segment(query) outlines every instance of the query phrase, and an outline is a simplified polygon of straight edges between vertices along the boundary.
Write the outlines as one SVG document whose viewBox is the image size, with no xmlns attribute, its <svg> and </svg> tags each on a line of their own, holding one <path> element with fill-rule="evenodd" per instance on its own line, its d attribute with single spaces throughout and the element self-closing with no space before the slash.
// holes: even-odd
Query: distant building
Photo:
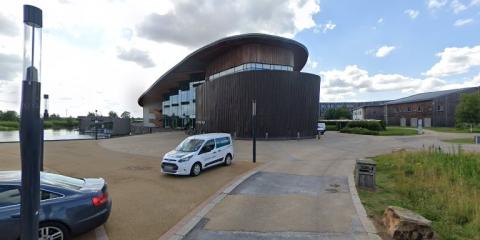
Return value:
<svg viewBox="0 0 480 240">
<path fill-rule="evenodd" d="M 325 112 L 330 109 L 336 109 L 345 107 L 351 111 L 358 108 L 366 106 L 370 106 L 374 105 L 376 106 L 381 105 L 389 101 L 387 100 L 383 101 L 379 101 L 361 102 L 320 102 L 320 118 L 322 118 L 325 116 Z"/>
<path fill-rule="evenodd" d="M 107 132 L 112 136 L 129 135 L 130 133 L 130 118 L 116 118 L 100 116 L 79 116 L 79 131 L 82 132 L 90 133 L 101 129 Z"/>
<path fill-rule="evenodd" d="M 421 119 L 424 127 L 454 127 L 456 118 L 455 114 L 456 108 L 460 100 L 461 94 L 468 93 L 472 93 L 476 91 L 480 91 L 480 87 L 473 87 L 471 88 L 466 88 L 416 94 L 411 96 L 392 101 L 386 103 L 386 121 L 388 125 L 395 125 L 416 127 L 419 121 Z"/>
<path fill-rule="evenodd" d="M 384 114 L 384 105 L 372 105 L 370 106 L 362 106 L 357 108 L 352 111 L 352 116 L 353 120 L 369 120 L 373 119 L 378 120 L 384 120 L 385 115 Z"/>
</svg>

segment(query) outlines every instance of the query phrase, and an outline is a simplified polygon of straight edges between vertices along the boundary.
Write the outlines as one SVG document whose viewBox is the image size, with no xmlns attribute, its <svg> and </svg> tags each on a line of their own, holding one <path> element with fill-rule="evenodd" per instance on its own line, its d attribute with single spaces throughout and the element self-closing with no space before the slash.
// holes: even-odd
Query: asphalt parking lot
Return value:
<svg viewBox="0 0 480 240">
<path fill-rule="evenodd" d="M 236 157 L 231 167 L 220 166 L 206 171 L 196 178 L 186 177 L 167 176 L 160 173 L 159 168 L 160 160 L 164 153 L 172 149 L 185 137 L 183 133 L 174 133 L 163 133 L 96 141 L 69 141 L 47 142 L 45 146 L 45 169 L 73 177 L 102 177 L 106 179 L 109 185 L 109 191 L 113 201 L 112 212 L 108 221 L 104 227 L 109 239 L 157 239 L 197 206 L 234 178 L 253 168 L 254 164 Z M 19 144 L 15 143 L 0 144 L 0 170 L 15 170 L 20 168 Z M 97 239 L 94 230 L 74 239 L 89 240 Z"/>
</svg>

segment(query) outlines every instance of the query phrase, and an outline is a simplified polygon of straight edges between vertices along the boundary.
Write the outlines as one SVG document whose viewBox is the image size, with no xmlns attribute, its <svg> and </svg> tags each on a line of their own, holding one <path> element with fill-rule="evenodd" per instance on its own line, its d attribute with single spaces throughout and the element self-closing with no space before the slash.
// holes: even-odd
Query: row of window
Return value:
<svg viewBox="0 0 480 240">
<path fill-rule="evenodd" d="M 259 63 L 246 63 L 244 64 L 230 68 L 214 74 L 208 77 L 209 80 L 211 80 L 227 75 L 239 72 L 257 70 L 278 70 L 289 71 L 293 71 L 293 67 L 292 66 L 284 65 L 273 64 Z"/>
<path fill-rule="evenodd" d="M 418 107 L 411 109 L 413 108 L 409 106 L 405 109 L 403 109 L 398 107 L 394 109 L 395 114 L 396 113 L 407 112 L 423 112 L 423 110 L 421 106 L 418 106 Z M 437 105 L 436 111 L 437 110 L 439 112 L 444 111 L 444 107 L 441 105 Z M 432 107 L 429 107 L 428 110 L 430 112 L 432 111 Z"/>
</svg>

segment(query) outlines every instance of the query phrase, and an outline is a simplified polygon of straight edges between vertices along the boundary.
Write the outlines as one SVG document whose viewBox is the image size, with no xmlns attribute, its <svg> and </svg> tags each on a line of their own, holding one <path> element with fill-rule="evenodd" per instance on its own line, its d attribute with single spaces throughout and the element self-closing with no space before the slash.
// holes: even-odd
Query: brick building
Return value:
<svg viewBox="0 0 480 240">
<path fill-rule="evenodd" d="M 369 106 L 362 106 L 357 108 L 353 110 L 352 115 L 353 120 L 368 120 L 370 119 L 383 120 L 385 116 L 384 111 L 384 105 L 373 105 Z"/>
<path fill-rule="evenodd" d="M 383 108 L 387 110 L 384 113 L 384 119 L 388 125 L 395 125 L 416 127 L 420 119 L 425 127 L 455 127 L 455 115 L 456 107 L 459 103 L 461 94 L 467 93 L 471 93 L 476 91 L 480 91 L 480 87 L 473 87 L 471 88 L 456 89 L 433 92 L 422 93 L 392 101 L 387 102 Z"/>
</svg>

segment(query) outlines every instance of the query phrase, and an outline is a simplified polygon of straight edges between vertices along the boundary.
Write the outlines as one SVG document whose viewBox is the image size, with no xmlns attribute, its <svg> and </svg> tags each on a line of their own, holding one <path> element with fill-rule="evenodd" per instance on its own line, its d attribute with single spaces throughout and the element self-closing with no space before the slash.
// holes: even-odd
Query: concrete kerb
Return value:
<svg viewBox="0 0 480 240">
<path fill-rule="evenodd" d="M 220 202 L 236 187 L 248 178 L 262 169 L 264 169 L 270 163 L 265 163 L 232 180 L 210 197 L 193 210 L 191 213 L 186 216 L 168 231 L 159 238 L 159 240 L 172 240 L 183 239 L 184 236 L 189 233 L 204 216 Z"/>
<path fill-rule="evenodd" d="M 352 199 L 357 215 L 358 215 L 362 225 L 367 233 L 370 239 L 374 240 L 378 240 L 382 239 L 378 236 L 378 232 L 373 224 L 368 217 L 368 216 L 364 207 L 358 195 L 353 174 L 350 174 L 348 178 L 349 189 L 351 194 Z"/>
</svg>

